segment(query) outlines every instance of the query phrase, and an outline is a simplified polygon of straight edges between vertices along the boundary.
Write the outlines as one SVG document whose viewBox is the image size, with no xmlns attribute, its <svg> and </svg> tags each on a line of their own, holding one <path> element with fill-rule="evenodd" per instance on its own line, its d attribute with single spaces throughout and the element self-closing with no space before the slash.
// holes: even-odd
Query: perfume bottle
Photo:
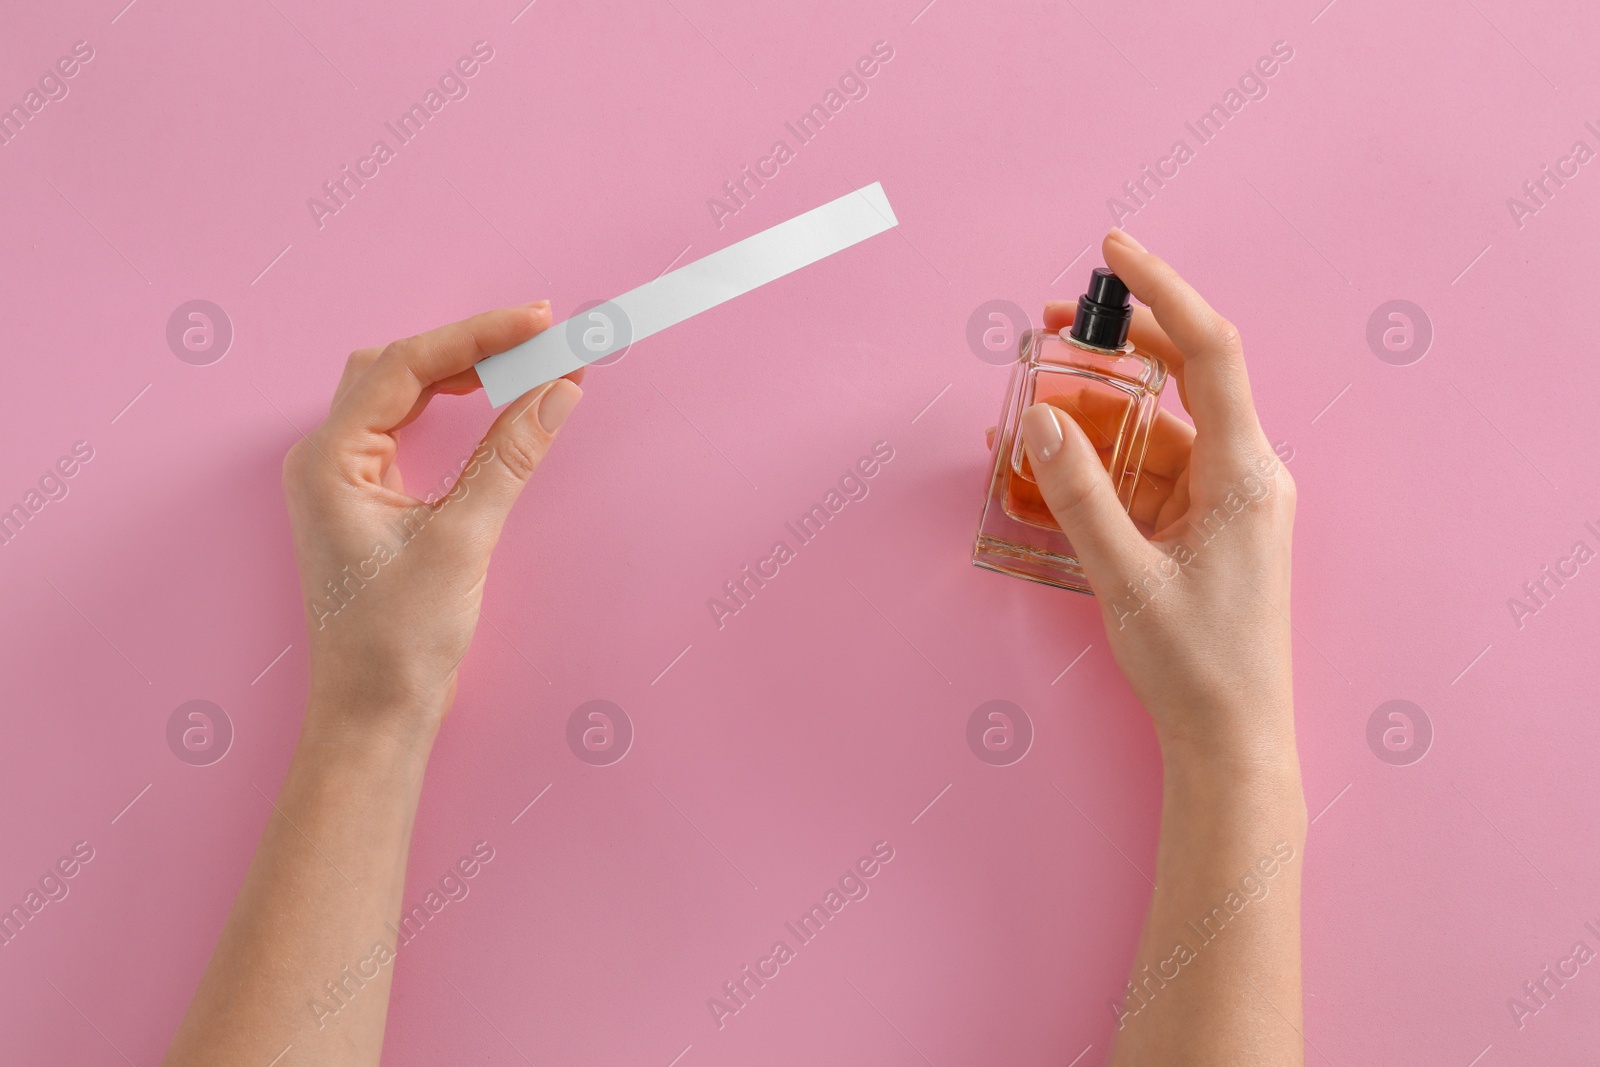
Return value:
<svg viewBox="0 0 1600 1067">
<path fill-rule="evenodd" d="M 1132 313 L 1128 288 L 1106 267 L 1095 268 L 1071 326 L 1058 332 L 1030 329 L 1023 334 L 994 441 L 993 469 L 973 551 L 974 565 L 1061 588 L 1091 592 L 1074 549 L 1049 511 L 1034 480 L 1019 428 L 1022 412 L 1035 403 L 1048 403 L 1075 420 L 1096 448 L 1124 508 L 1131 508 L 1167 372 L 1163 362 L 1126 340 Z"/>
</svg>

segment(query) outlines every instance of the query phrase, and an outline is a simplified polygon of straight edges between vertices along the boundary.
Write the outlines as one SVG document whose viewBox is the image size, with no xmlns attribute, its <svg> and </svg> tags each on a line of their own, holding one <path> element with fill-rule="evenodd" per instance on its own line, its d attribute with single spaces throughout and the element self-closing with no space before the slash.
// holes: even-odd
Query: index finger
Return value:
<svg viewBox="0 0 1600 1067">
<path fill-rule="evenodd" d="M 477 362 L 524 342 L 550 324 L 550 309 L 546 302 L 492 310 L 387 345 L 372 364 L 335 401 L 326 424 L 336 437 L 362 432 L 387 433 L 409 420 L 427 390 L 471 391 L 462 387 L 477 376 L 470 371 Z"/>
<path fill-rule="evenodd" d="M 1213 309 L 1175 270 L 1118 228 L 1109 233 L 1103 243 L 1104 260 L 1137 298 L 1148 305 L 1155 321 L 1180 352 L 1186 405 L 1199 433 L 1216 433 L 1237 439 L 1260 434 L 1238 330 Z"/>
</svg>

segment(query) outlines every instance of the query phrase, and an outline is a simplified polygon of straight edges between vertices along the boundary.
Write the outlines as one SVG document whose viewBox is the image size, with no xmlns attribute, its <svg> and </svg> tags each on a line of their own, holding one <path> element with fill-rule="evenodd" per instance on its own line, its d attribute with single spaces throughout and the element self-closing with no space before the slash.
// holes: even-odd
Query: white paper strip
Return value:
<svg viewBox="0 0 1600 1067">
<path fill-rule="evenodd" d="M 491 405 L 498 408 L 535 387 L 621 351 L 630 344 L 894 227 L 898 223 L 880 183 L 876 182 L 688 264 L 552 327 L 526 342 L 475 365 Z"/>
</svg>

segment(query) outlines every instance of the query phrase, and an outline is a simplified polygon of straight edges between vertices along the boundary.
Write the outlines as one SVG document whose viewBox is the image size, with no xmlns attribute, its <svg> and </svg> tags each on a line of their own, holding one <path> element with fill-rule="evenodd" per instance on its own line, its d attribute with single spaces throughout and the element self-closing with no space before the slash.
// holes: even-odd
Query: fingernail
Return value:
<svg viewBox="0 0 1600 1067">
<path fill-rule="evenodd" d="M 1027 408 L 1021 418 L 1021 428 L 1026 446 L 1040 462 L 1047 462 L 1060 452 L 1064 441 L 1060 425 L 1051 405 L 1040 403 Z"/>
<path fill-rule="evenodd" d="M 551 302 L 547 299 L 540 299 L 535 301 L 530 302 L 523 306 L 536 310 L 549 310 Z"/>
<path fill-rule="evenodd" d="M 1146 252 L 1147 250 L 1144 246 L 1124 230 L 1120 228 L 1116 228 L 1111 231 L 1111 236 L 1115 239 L 1127 245 L 1137 251 Z"/>
<path fill-rule="evenodd" d="M 538 403 L 536 416 L 541 426 L 547 433 L 554 434 L 564 423 L 583 395 L 581 389 L 568 380 L 560 379 L 548 389 Z"/>
</svg>

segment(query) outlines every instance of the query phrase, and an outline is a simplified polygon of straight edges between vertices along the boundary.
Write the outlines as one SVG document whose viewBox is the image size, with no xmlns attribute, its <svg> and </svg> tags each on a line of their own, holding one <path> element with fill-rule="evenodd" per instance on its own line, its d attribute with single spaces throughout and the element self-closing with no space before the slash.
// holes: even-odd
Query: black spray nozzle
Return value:
<svg viewBox="0 0 1600 1067">
<path fill-rule="evenodd" d="M 1087 291 L 1079 298 L 1077 312 L 1069 332 L 1072 338 L 1084 344 L 1104 349 L 1120 349 L 1126 342 L 1132 311 L 1129 292 L 1125 284 L 1108 268 L 1098 267 L 1093 270 Z"/>
</svg>

